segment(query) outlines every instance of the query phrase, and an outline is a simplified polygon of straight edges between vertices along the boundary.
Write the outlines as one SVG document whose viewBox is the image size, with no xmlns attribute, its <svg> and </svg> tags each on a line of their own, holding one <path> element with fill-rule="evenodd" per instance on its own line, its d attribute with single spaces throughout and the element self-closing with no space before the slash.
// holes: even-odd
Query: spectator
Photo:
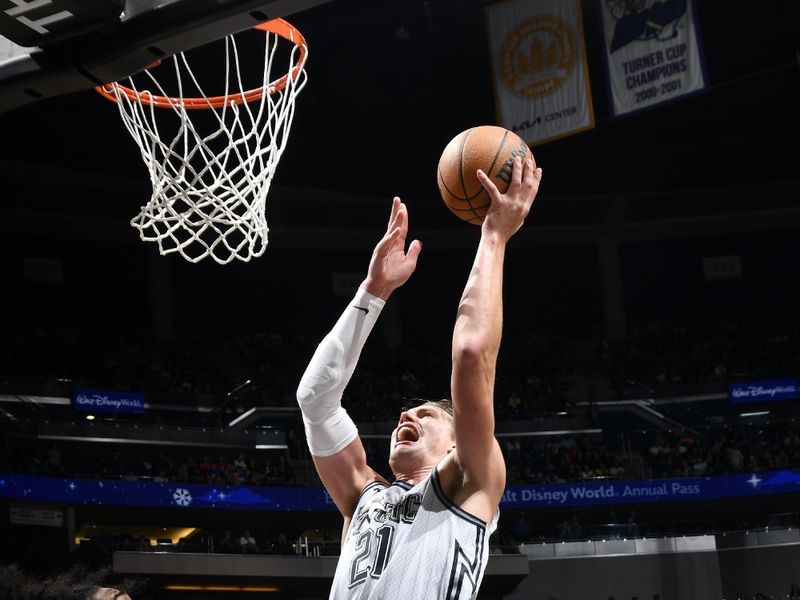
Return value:
<svg viewBox="0 0 800 600">
<path fill-rule="evenodd" d="M 224 553 L 234 553 L 240 551 L 240 546 L 233 537 L 230 530 L 226 530 L 224 536 L 220 541 L 217 547 L 219 552 Z"/>
<path fill-rule="evenodd" d="M 248 469 L 247 468 L 246 458 L 245 457 L 244 452 L 240 452 L 234 460 L 234 468 L 244 470 Z"/>
<path fill-rule="evenodd" d="M 569 535 L 570 539 L 575 540 L 583 539 L 583 528 L 578 519 L 577 515 L 573 515 L 573 517 L 569 525 Z"/>
<path fill-rule="evenodd" d="M 135 550 L 140 551 L 148 552 L 152 551 L 152 546 L 150 540 L 143 535 L 145 534 L 140 534 L 137 538 L 135 542 Z"/>
<path fill-rule="evenodd" d="M 48 472 L 52 474 L 60 474 L 62 470 L 61 465 L 61 455 L 60 450 L 58 446 L 54 444 L 50 448 L 48 452 Z"/>
<path fill-rule="evenodd" d="M 631 510 L 628 517 L 626 524 L 626 537 L 638 537 L 638 525 L 636 521 L 636 515 L 635 510 Z"/>
<path fill-rule="evenodd" d="M 290 544 L 286 535 L 284 532 L 280 532 L 277 539 L 277 554 L 291 554 L 292 552 L 291 544 Z"/>
<path fill-rule="evenodd" d="M 739 448 L 734 446 L 730 446 L 727 450 L 727 454 L 730 467 L 732 471 L 738 471 L 742 469 L 744 462 L 744 458 L 742 453 Z"/>
<path fill-rule="evenodd" d="M 295 477 L 294 470 L 288 461 L 286 455 L 281 455 L 276 469 L 276 473 L 278 477 L 278 481 L 290 485 L 295 483 Z"/>
<path fill-rule="evenodd" d="M 250 530 L 245 530 L 239 540 L 240 549 L 242 553 L 258 553 L 259 549 L 255 539 L 251 534 Z"/>
<path fill-rule="evenodd" d="M 568 541 L 571 539 L 570 534 L 570 522 L 566 519 L 560 523 L 557 528 L 557 536 L 560 540 L 564 541 Z"/>
<path fill-rule="evenodd" d="M 532 525 L 525 511 L 521 511 L 518 516 L 512 527 L 512 534 L 514 543 L 520 544 L 529 540 L 532 527 Z"/>
</svg>

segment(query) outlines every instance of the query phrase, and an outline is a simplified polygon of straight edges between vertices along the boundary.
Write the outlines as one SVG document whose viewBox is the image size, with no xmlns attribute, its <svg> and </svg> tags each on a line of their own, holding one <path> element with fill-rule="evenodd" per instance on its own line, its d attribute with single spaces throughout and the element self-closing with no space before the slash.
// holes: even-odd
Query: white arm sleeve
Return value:
<svg viewBox="0 0 800 600">
<path fill-rule="evenodd" d="M 336 454 L 349 444 L 358 435 L 357 428 L 341 404 L 342 394 L 352 376 L 364 345 L 385 303 L 383 300 L 359 288 L 354 298 L 349 304 L 331 331 L 318 346 L 297 388 L 297 400 L 302 412 L 308 446 L 312 455 L 323 457 Z"/>
</svg>

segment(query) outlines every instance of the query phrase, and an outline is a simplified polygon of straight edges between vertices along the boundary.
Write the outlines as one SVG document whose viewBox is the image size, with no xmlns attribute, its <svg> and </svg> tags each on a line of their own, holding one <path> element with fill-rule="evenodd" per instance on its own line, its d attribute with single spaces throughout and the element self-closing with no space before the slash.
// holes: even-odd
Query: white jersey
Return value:
<svg viewBox="0 0 800 600">
<path fill-rule="evenodd" d="M 442 490 L 438 472 L 435 468 L 430 476 L 415 486 L 398 480 L 390 485 L 374 482 L 366 486 L 360 496 L 342 547 L 330 595 L 330 600 L 465 600 L 476 598 L 488 558 L 489 548 L 488 539 L 497 526 L 499 511 L 489 525 L 449 501 Z"/>
</svg>

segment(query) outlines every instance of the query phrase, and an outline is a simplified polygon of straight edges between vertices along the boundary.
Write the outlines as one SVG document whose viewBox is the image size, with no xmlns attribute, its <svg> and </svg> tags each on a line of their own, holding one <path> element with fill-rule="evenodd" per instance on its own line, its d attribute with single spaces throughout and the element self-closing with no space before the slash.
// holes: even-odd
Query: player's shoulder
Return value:
<svg viewBox="0 0 800 600">
<path fill-rule="evenodd" d="M 376 497 L 381 495 L 392 485 L 384 479 L 380 478 L 369 481 L 361 490 L 358 496 L 356 504 L 360 505 L 367 501 L 371 501 Z"/>
<path fill-rule="evenodd" d="M 484 478 L 477 477 L 462 466 L 458 459 L 457 449 L 437 466 L 434 483 L 437 494 L 450 509 L 460 515 L 464 513 L 486 525 L 492 522 L 497 512 L 505 485 L 505 474 L 504 463 L 494 477 Z"/>
</svg>

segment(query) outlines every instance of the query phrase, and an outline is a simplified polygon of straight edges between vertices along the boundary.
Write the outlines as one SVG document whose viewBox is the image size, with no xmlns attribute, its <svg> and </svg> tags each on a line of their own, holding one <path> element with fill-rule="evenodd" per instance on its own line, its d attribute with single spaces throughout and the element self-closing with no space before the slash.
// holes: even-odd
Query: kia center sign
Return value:
<svg viewBox="0 0 800 600">
<path fill-rule="evenodd" d="M 73 392 L 72 405 L 74 410 L 86 412 L 125 413 L 144 413 L 144 394 L 136 392 L 124 392 L 76 388 Z"/>
</svg>

